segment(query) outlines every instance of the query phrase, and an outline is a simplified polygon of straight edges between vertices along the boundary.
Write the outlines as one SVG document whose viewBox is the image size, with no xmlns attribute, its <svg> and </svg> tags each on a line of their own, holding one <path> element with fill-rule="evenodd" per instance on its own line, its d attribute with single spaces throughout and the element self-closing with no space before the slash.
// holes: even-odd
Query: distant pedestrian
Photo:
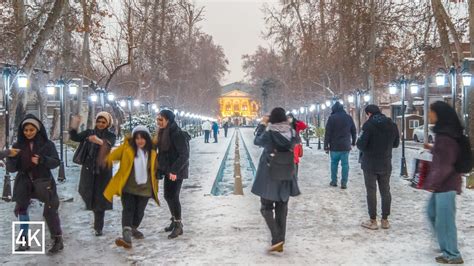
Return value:
<svg viewBox="0 0 474 266">
<path fill-rule="evenodd" d="M 228 121 L 226 121 L 223 126 L 225 138 L 227 138 L 229 125 Z"/>
<path fill-rule="evenodd" d="M 257 128 L 254 144 L 264 148 L 259 163 L 253 186 L 251 192 L 260 197 L 261 205 L 261 213 L 271 233 L 271 246 L 268 251 L 271 252 L 283 252 L 283 247 L 285 240 L 289 196 L 299 196 L 300 192 L 295 174 L 295 168 L 293 160 L 293 150 L 296 140 L 296 133 L 289 124 L 283 108 L 274 108 L 270 115 L 262 118 L 261 123 Z"/>
<path fill-rule="evenodd" d="M 362 128 L 362 132 L 357 142 L 357 146 L 361 153 L 361 166 L 363 170 L 365 183 L 367 194 L 367 203 L 370 220 L 362 223 L 362 227 L 374 230 L 378 229 L 377 216 L 377 183 L 381 194 L 382 204 L 382 216 L 381 225 L 383 229 L 389 229 L 390 225 L 388 219 L 391 207 L 390 178 L 392 170 L 392 149 L 398 147 L 400 139 L 398 129 L 395 123 L 389 118 L 382 114 L 378 106 L 374 105 L 369 105 L 365 108 L 365 112 L 369 118 Z"/>
<path fill-rule="evenodd" d="M 212 124 L 212 128 L 214 140 L 214 143 L 217 143 L 218 142 L 219 126 L 217 122 L 213 122 Z"/>
<path fill-rule="evenodd" d="M 112 151 L 107 158 L 107 164 L 110 168 L 115 160 L 120 162 L 118 170 L 107 186 L 104 192 L 104 197 L 111 203 L 114 195 L 120 196 L 122 203 L 122 237 L 117 238 L 115 242 L 117 246 L 121 246 L 128 249 L 132 247 L 132 237 L 139 239 L 144 239 L 144 234 L 138 228 L 142 221 L 149 198 L 152 197 L 159 206 L 158 193 L 158 180 L 156 176 L 157 160 L 157 154 L 154 148 L 149 130 L 145 126 L 139 125 L 132 130 L 132 136 L 125 139 L 124 143 Z"/>
<path fill-rule="evenodd" d="M 429 114 L 430 124 L 435 124 L 433 131 L 436 135 L 436 139 L 433 147 L 425 146 L 431 148 L 433 156 L 430 172 L 424 184 L 424 188 L 432 192 L 432 194 L 428 204 L 427 213 L 432 226 L 436 234 L 442 255 L 435 258 L 436 262 L 446 264 L 462 264 L 463 260 L 460 252 L 458 248 L 456 218 L 456 194 L 460 194 L 462 181 L 460 172 L 457 166 L 460 161 L 471 156 L 463 154 L 463 151 L 471 152 L 469 142 L 463 139 L 463 128 L 455 110 L 445 102 L 439 101 L 431 104 Z"/>
<path fill-rule="evenodd" d="M 202 125 L 202 129 L 204 132 L 205 143 L 209 143 L 210 134 L 212 127 L 212 126 L 209 120 L 205 120 L 207 121 L 204 121 Z"/>
<path fill-rule="evenodd" d="M 104 197 L 103 193 L 112 176 L 112 169 L 106 167 L 103 163 L 104 159 L 110 152 L 111 148 L 115 145 L 116 139 L 116 135 L 110 131 L 113 121 L 111 114 L 107 112 L 99 112 L 96 116 L 95 126 L 94 129 L 88 129 L 79 133 L 78 129 L 80 122 L 80 117 L 73 117 L 69 134 L 72 141 L 80 142 L 87 146 L 84 149 L 87 153 L 82 163 L 81 172 L 79 183 L 79 193 L 85 203 L 86 209 L 94 212 L 94 228 L 96 236 L 102 236 L 104 224 L 105 211 L 113 208 L 112 202 L 107 201 Z"/>
<path fill-rule="evenodd" d="M 349 154 L 351 149 L 351 145 L 355 146 L 357 135 L 356 129 L 352 117 L 347 114 L 344 110 L 343 105 L 336 101 L 332 108 L 331 116 L 329 117 L 326 125 L 326 129 L 324 141 L 324 148 L 326 152 L 330 152 L 331 164 L 331 180 L 330 185 L 337 188 L 337 177 L 339 162 L 341 162 L 342 171 L 341 172 L 342 176 L 341 181 L 341 189 L 346 189 L 349 175 Z"/>
<path fill-rule="evenodd" d="M 298 178 L 298 175 L 300 159 L 303 155 L 303 149 L 302 140 L 300 134 L 301 131 L 306 129 L 307 125 L 302 121 L 296 119 L 293 114 L 290 113 L 287 117 L 290 124 L 295 131 L 296 133 L 296 143 L 294 149 L 294 161 L 296 168 L 296 175 Z"/>
</svg>

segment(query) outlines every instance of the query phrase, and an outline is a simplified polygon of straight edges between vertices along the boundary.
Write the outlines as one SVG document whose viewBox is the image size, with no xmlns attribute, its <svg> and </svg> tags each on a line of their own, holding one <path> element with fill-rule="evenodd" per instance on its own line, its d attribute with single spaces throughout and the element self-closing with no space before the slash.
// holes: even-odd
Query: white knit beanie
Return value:
<svg viewBox="0 0 474 266">
<path fill-rule="evenodd" d="M 132 136 L 137 132 L 143 132 L 147 133 L 151 138 L 151 134 L 149 130 L 146 126 L 142 125 L 137 125 L 132 131 Z"/>
</svg>

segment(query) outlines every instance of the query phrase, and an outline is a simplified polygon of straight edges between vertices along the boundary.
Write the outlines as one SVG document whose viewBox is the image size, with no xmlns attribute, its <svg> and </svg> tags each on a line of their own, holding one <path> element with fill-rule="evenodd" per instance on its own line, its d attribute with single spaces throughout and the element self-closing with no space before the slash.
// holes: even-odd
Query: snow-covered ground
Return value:
<svg viewBox="0 0 474 266">
<path fill-rule="evenodd" d="M 175 240 L 168 240 L 163 228 L 169 223 L 169 212 L 160 190 L 161 208 L 150 201 L 141 227 L 146 236 L 144 240 L 135 240 L 133 250 L 125 250 L 115 246 L 114 239 L 121 234 L 121 204 L 117 197 L 114 202 L 114 210 L 106 213 L 106 224 L 103 237 L 94 237 L 92 226 L 92 214 L 84 209 L 82 201 L 76 193 L 79 173 L 79 167 L 70 165 L 67 169 L 67 182 L 58 186 L 59 194 L 65 198 L 73 196 L 75 201 L 61 203 L 60 212 L 65 242 L 65 251 L 55 256 L 35 255 L 11 255 L 11 221 L 15 220 L 13 213 L 13 203 L 0 202 L 0 228 L 3 236 L 0 240 L 0 264 L 63 264 L 68 263 L 91 264 L 208 264 L 296 264 L 300 265 L 329 264 L 433 264 L 437 251 L 437 245 L 425 217 L 425 206 L 430 193 L 410 188 L 406 182 L 398 177 L 400 150 L 395 151 L 393 178 L 391 183 L 393 200 L 391 220 L 392 226 L 391 230 L 368 231 L 360 227 L 360 222 L 367 219 L 365 195 L 362 173 L 357 162 L 357 152 L 352 152 L 349 188 L 345 190 L 329 187 L 329 156 L 312 145 L 313 149 L 306 148 L 300 168 L 299 183 L 303 195 L 290 199 L 285 252 L 281 254 L 269 254 L 265 252 L 270 240 L 270 234 L 259 211 L 259 198 L 249 193 L 248 186 L 244 191 L 244 196 L 211 196 L 210 192 L 222 159 L 231 139 L 221 137 L 219 144 L 205 144 L 202 138 L 192 140 L 190 178 L 184 182 L 182 193 L 184 235 Z M 467 266 L 474 264 L 474 215 L 472 211 L 474 191 L 470 190 L 457 197 L 458 210 L 457 217 L 459 245 Z M 258 161 L 261 150 L 253 145 L 253 129 L 240 129 L 255 165 Z M 41 220 L 42 208 L 36 204 L 31 207 L 31 220 Z M 410 164 L 415 151 L 407 149 L 407 157 Z M 3 185 L 3 171 L 1 173 L 0 187 Z M 229 137 L 234 133 L 230 130 Z"/>
</svg>

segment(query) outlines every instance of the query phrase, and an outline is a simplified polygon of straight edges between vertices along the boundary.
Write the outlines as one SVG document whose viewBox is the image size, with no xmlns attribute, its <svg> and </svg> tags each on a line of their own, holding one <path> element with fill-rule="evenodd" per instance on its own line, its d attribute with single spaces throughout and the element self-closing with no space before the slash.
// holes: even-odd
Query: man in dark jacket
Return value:
<svg viewBox="0 0 474 266">
<path fill-rule="evenodd" d="M 158 175 L 164 179 L 164 197 L 168 204 L 172 216 L 170 226 L 165 228 L 165 232 L 172 232 L 167 238 L 172 239 L 183 234 L 183 226 L 181 220 L 181 206 L 179 198 L 180 192 L 182 186 L 183 180 L 188 178 L 189 162 L 189 155 L 190 151 L 189 144 L 190 135 L 180 129 L 175 121 L 175 117 L 174 113 L 168 110 L 162 110 L 157 119 L 159 127 L 158 138 Z"/>
<path fill-rule="evenodd" d="M 357 135 L 355 125 L 351 116 L 348 115 L 344 110 L 343 105 L 337 102 L 333 106 L 331 115 L 327 122 L 324 143 L 324 148 L 326 152 L 330 152 L 331 162 L 331 180 L 330 185 L 336 187 L 337 185 L 337 176 L 339 161 L 341 161 L 342 172 L 341 185 L 341 189 L 346 189 L 348 180 L 349 168 L 349 153 L 351 149 L 351 145 L 355 146 Z"/>
<path fill-rule="evenodd" d="M 378 184 L 382 200 L 382 219 L 381 223 L 383 229 L 388 229 L 390 226 L 388 221 L 388 217 L 390 213 L 391 202 L 390 185 L 390 179 L 392 168 L 391 162 L 392 156 L 392 149 L 398 147 L 400 139 L 397 125 L 389 118 L 382 114 L 377 105 L 368 105 L 364 110 L 369 117 L 368 121 L 363 125 L 362 132 L 357 142 L 357 146 L 361 153 L 361 164 L 364 174 L 365 184 L 367 192 L 367 201 L 370 220 L 361 224 L 363 227 L 374 230 L 378 229 L 378 225 L 376 220 L 377 212 L 376 208 L 377 204 L 376 189 Z"/>
</svg>

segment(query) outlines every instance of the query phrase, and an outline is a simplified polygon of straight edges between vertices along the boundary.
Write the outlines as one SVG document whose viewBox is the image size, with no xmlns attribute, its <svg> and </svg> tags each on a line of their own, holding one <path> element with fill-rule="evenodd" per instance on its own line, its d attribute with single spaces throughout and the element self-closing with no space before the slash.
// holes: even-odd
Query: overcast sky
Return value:
<svg viewBox="0 0 474 266">
<path fill-rule="evenodd" d="M 276 5 L 279 0 L 194 0 L 198 5 L 205 7 L 205 20 L 200 23 L 203 31 L 213 36 L 216 43 L 222 46 L 229 63 L 228 67 L 229 72 L 222 81 L 223 85 L 233 82 L 243 80 L 245 75 L 242 69 L 242 55 L 254 53 L 258 45 L 262 45 L 266 46 L 266 42 L 262 37 L 262 32 L 265 28 L 264 21 L 264 15 L 261 10 L 264 3 L 272 5 Z"/>
</svg>

